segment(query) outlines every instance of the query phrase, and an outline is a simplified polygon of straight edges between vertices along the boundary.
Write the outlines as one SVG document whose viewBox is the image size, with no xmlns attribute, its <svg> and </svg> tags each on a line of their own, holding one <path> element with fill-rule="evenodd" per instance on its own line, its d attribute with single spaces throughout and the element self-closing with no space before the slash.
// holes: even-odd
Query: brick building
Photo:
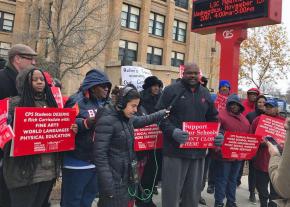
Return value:
<svg viewBox="0 0 290 207">
<path fill-rule="evenodd" d="M 117 34 L 106 46 L 97 59 L 85 65 L 81 71 L 82 76 L 90 67 L 99 67 L 104 69 L 108 74 L 114 85 L 120 85 L 120 67 L 123 65 L 131 65 L 140 66 L 151 70 L 153 74 L 159 77 L 166 85 L 170 84 L 172 80 L 178 78 L 178 66 L 186 62 L 194 62 L 198 64 L 202 70 L 203 74 L 211 79 L 209 82 L 209 88 L 216 88 L 218 84 L 218 77 L 219 47 L 215 40 L 215 35 L 200 35 L 191 32 L 192 0 L 109 0 L 106 8 L 108 11 L 108 16 L 118 20 L 117 29 Z M 53 4 L 55 0 L 20 0 L 14 1 L 0 0 L 0 54 L 5 54 L 11 45 L 20 41 L 25 41 L 38 51 L 39 54 L 49 60 L 52 55 L 48 53 L 50 50 L 50 45 L 49 38 L 42 38 L 50 35 L 46 30 L 45 24 L 41 23 L 40 14 L 46 12 L 49 17 L 52 25 L 54 22 L 54 17 Z M 79 87 L 82 77 L 68 74 L 63 79 L 66 94 L 71 94 Z M 34 30 L 34 35 L 23 38 L 23 34 L 30 33 Z M 91 37 L 86 42 L 88 45 L 93 37 Z M 18 37 L 22 34 L 21 38 Z"/>
</svg>

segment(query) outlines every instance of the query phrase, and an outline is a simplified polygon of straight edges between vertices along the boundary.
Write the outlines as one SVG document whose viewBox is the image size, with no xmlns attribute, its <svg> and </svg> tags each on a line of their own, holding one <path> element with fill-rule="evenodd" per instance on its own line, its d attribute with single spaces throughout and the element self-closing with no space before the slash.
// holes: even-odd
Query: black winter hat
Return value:
<svg viewBox="0 0 290 207">
<path fill-rule="evenodd" d="M 244 106 L 243 106 L 239 97 L 237 94 L 232 94 L 228 97 L 227 101 L 226 106 L 227 104 L 227 109 L 229 107 L 230 103 L 237 103 L 241 108 L 241 113 L 245 110 Z"/>
<path fill-rule="evenodd" d="M 160 86 L 158 87 L 162 87 L 163 85 L 162 81 L 155 76 L 151 76 L 147 77 L 144 81 L 144 83 L 142 87 L 144 90 L 145 90 L 151 87 L 151 86 L 158 85 Z"/>
</svg>

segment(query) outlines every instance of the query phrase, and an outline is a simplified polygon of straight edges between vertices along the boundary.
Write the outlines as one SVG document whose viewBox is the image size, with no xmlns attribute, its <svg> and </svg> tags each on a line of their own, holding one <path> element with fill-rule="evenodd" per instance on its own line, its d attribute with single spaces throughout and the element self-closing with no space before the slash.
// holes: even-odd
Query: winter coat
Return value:
<svg viewBox="0 0 290 207">
<path fill-rule="evenodd" d="M 287 130 L 286 141 L 284 146 L 283 155 L 281 156 L 279 155 L 271 156 L 269 166 L 269 175 L 273 186 L 276 192 L 284 199 L 278 200 L 276 200 L 276 204 L 277 203 L 279 207 L 290 207 L 290 193 L 289 189 L 290 181 L 290 175 L 289 171 L 290 167 L 290 134 L 289 130 Z"/>
<path fill-rule="evenodd" d="M 74 106 L 77 110 L 77 114 L 76 123 L 78 126 L 78 132 L 75 138 L 75 150 L 67 152 L 66 155 L 71 156 L 74 158 L 91 163 L 92 163 L 93 159 L 93 141 L 94 127 L 88 128 L 85 124 L 85 119 L 95 117 L 96 112 L 99 108 L 109 104 L 108 97 L 104 100 L 97 100 L 91 97 L 85 96 L 86 91 L 92 87 L 96 85 L 107 84 L 111 85 L 110 81 L 104 73 L 100 71 L 96 70 L 90 70 L 87 74 L 82 84 L 81 92 L 74 94 L 72 99 L 74 103 L 75 101 L 75 106 Z"/>
<path fill-rule="evenodd" d="M 30 185 L 36 183 L 47 181 L 50 181 L 56 178 L 58 173 L 58 162 L 56 153 L 40 154 L 28 156 L 18 157 L 10 157 L 10 152 L 11 142 L 5 145 L 4 154 L 3 170 L 4 178 L 7 185 L 8 189 L 12 189 Z M 20 97 L 13 97 L 10 101 L 9 116 L 13 118 L 14 112 L 15 107 L 17 107 L 20 99 Z M 46 105 L 46 101 L 36 101 L 36 106 L 39 107 Z M 24 158 L 25 159 L 30 161 L 28 163 L 24 162 Z M 32 167 L 31 163 L 35 163 L 35 167 Z"/>
<path fill-rule="evenodd" d="M 182 80 L 165 88 L 161 96 L 157 105 L 158 109 L 168 108 L 172 103 L 173 105 L 171 109 L 169 118 L 161 122 L 160 127 L 163 132 L 163 155 L 167 156 L 178 157 L 193 159 L 197 159 L 205 157 L 206 153 L 206 149 L 183 149 L 178 147 L 181 145 L 172 138 L 173 131 L 177 128 L 182 129 L 183 122 L 213 122 L 217 121 L 217 115 L 218 113 L 211 98 L 209 91 L 207 89 L 200 85 L 197 86 L 194 91 Z"/>
<path fill-rule="evenodd" d="M 152 95 L 151 92 L 151 87 L 140 92 L 141 97 L 140 101 L 140 105 L 145 108 L 145 109 L 148 115 L 149 114 L 153 113 L 157 110 L 156 109 L 155 107 L 161 95 L 161 94 L 156 95 Z"/>
<path fill-rule="evenodd" d="M 142 116 L 136 116 L 130 119 L 126 118 L 121 111 L 117 111 L 114 106 L 108 105 L 97 113 L 97 120 L 95 132 L 94 153 L 94 161 L 97 171 L 99 183 L 100 194 L 106 196 L 111 195 L 115 195 L 115 189 L 121 186 L 128 186 L 130 170 L 129 166 L 132 160 L 136 158 L 133 150 L 134 132 L 134 127 L 143 127 L 155 123 L 164 117 L 165 114 L 163 110 L 150 115 Z"/>
<path fill-rule="evenodd" d="M 16 83 L 16 78 L 18 73 L 17 71 L 12 65 L 8 64 L 7 65 L 3 70 L 0 70 L 0 100 L 8 97 L 12 97 L 17 95 Z"/>
<path fill-rule="evenodd" d="M 257 108 L 256 107 L 255 111 L 251 112 L 246 115 L 246 117 L 250 123 L 251 125 L 252 123 L 256 117 L 257 117 L 263 114 L 265 112 L 261 110 Z"/>
<path fill-rule="evenodd" d="M 250 126 L 249 122 L 246 118 L 242 113 L 244 109 L 242 107 L 242 109 L 238 115 L 231 113 L 229 109 L 229 106 L 231 102 L 235 102 L 241 105 L 242 106 L 240 101 L 235 94 L 229 96 L 227 102 L 226 109 L 220 111 L 218 117 L 218 119 L 221 125 L 220 127 L 220 131 L 224 132 L 227 131 L 231 132 L 248 133 L 250 132 Z M 220 153 L 217 157 L 221 158 L 221 157 Z"/>
<path fill-rule="evenodd" d="M 247 99 L 246 98 L 243 102 L 243 107 L 244 105 L 245 109 L 243 113 L 245 116 L 249 113 L 255 111 L 256 102 L 255 104 L 255 102 L 251 102 Z M 256 92 L 258 96 L 260 93 L 260 91 L 256 88 L 252 88 L 248 90 L 247 93 L 250 92 Z"/>
<path fill-rule="evenodd" d="M 249 113 L 254 111 L 255 109 L 255 102 L 251 102 L 247 99 L 242 102 L 244 103 L 242 103 L 245 108 L 244 113 L 243 111 L 243 115 L 245 115 L 245 116 Z"/>
</svg>

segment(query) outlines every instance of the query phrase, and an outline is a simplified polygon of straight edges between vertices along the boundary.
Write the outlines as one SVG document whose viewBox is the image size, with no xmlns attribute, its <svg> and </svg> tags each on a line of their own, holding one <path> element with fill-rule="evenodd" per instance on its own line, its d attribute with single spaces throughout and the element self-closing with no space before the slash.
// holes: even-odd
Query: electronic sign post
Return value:
<svg viewBox="0 0 290 207">
<path fill-rule="evenodd" d="M 238 86 L 239 61 L 240 51 L 240 45 L 247 37 L 247 28 L 262 26 L 281 23 L 282 4 L 282 0 L 199 0 L 193 1 L 192 18 L 192 31 L 201 34 L 207 34 L 216 33 L 216 41 L 220 42 L 221 46 L 220 71 L 220 80 L 229 80 L 231 83 L 233 92 L 238 92 Z"/>
</svg>

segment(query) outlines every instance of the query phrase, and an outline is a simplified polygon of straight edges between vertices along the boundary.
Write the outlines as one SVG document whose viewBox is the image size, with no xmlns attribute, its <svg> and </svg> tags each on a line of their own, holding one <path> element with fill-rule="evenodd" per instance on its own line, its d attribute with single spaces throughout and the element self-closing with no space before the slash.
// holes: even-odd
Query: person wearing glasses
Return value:
<svg viewBox="0 0 290 207">
<path fill-rule="evenodd" d="M 36 62 L 35 58 L 37 54 L 33 49 L 26 45 L 22 44 L 15 44 L 8 52 L 8 62 L 3 70 L 0 71 L 0 99 L 5 99 L 3 98 L 10 97 L 18 95 L 17 94 L 16 84 L 15 84 L 17 73 L 28 68 L 30 68 L 36 64 Z"/>
<path fill-rule="evenodd" d="M 92 69 L 87 74 L 81 85 L 81 89 L 79 95 L 75 99 L 75 107 L 77 111 L 77 116 L 76 123 L 78 126 L 78 132 L 75 139 L 75 151 L 66 152 L 64 156 L 64 164 L 62 174 L 62 196 L 61 207 L 91 207 L 93 201 L 96 197 L 98 193 L 97 174 L 96 166 L 93 162 L 94 158 L 93 154 L 94 132 L 96 121 L 95 114 L 100 108 L 110 103 L 109 96 L 112 85 L 105 73 L 101 72 L 100 70 Z"/>
<path fill-rule="evenodd" d="M 18 95 L 16 87 L 16 77 L 20 71 L 30 68 L 36 64 L 35 57 L 36 59 L 37 53 L 33 49 L 26 45 L 22 44 L 15 44 L 8 52 L 8 61 L 3 69 L 0 70 L 0 100 L 8 97 L 12 97 Z M 3 178 L 3 170 L 2 165 L 3 153 L 0 148 L 0 206 L 10 207 L 10 196 Z"/>
</svg>

